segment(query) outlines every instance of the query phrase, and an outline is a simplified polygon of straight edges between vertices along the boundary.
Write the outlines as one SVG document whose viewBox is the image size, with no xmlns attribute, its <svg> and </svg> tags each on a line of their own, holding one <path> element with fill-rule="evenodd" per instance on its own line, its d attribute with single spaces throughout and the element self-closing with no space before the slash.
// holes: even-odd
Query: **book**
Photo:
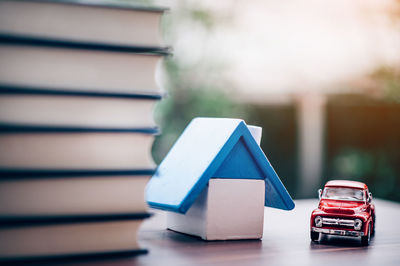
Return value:
<svg viewBox="0 0 400 266">
<path fill-rule="evenodd" d="M 12 217 L 17 218 L 34 216 L 35 217 L 41 216 L 42 217 L 60 215 L 60 216 L 73 215 L 81 215 L 85 214 L 89 215 L 128 213 L 141 213 L 147 211 L 147 205 L 144 199 L 144 193 L 145 187 L 153 171 L 148 170 L 149 174 L 130 172 L 113 171 L 96 173 L 79 173 L 54 171 L 51 173 L 38 173 L 32 177 L 32 173 L 3 173 L 0 177 L 0 219 Z"/>
<path fill-rule="evenodd" d="M 5 37 L 0 37 L 0 83 L 9 85 L 20 86 L 50 88 L 54 90 L 61 89 L 75 91 L 82 91 L 124 93 L 160 93 L 161 91 L 155 80 L 157 65 L 164 54 L 160 53 L 150 53 L 134 52 L 135 48 L 119 51 L 111 47 L 74 46 L 69 43 L 28 39 L 24 40 Z"/>
<path fill-rule="evenodd" d="M 75 40 L 92 43 L 107 43 L 111 44 L 145 46 L 151 47 L 158 46 L 162 46 L 159 29 L 161 16 L 166 9 L 162 8 L 135 6 L 124 3 L 113 1 L 104 2 L 72 1 L 22 1 L 0 0 L 0 33 L 29 36 L 34 36 L 44 38 L 54 38 L 66 40 Z"/>
<path fill-rule="evenodd" d="M 74 169 L 87 170 L 114 170 L 149 169 L 154 169 L 154 163 L 151 156 L 151 149 L 154 135 L 157 131 L 156 129 L 118 129 L 51 127 L 0 125 L 0 169 L 49 169 L 70 170 Z"/>
<path fill-rule="evenodd" d="M 138 245 L 137 240 L 137 232 L 144 218 L 150 216 L 146 213 L 140 214 L 95 215 L 42 217 L 28 218 L 23 220 L 17 219 L 0 220 L 0 260 L 20 259 L 34 259 L 38 257 L 52 257 L 73 255 L 86 255 L 113 252 L 129 251 L 132 252 L 141 250 Z"/>
<path fill-rule="evenodd" d="M 0 123 L 7 124 L 53 126 L 89 127 L 112 128 L 152 128 L 156 127 L 153 117 L 153 110 L 155 105 L 161 96 L 157 94 L 122 94 L 83 92 L 56 91 L 34 88 L 23 88 L 3 86 L 0 85 Z"/>
</svg>

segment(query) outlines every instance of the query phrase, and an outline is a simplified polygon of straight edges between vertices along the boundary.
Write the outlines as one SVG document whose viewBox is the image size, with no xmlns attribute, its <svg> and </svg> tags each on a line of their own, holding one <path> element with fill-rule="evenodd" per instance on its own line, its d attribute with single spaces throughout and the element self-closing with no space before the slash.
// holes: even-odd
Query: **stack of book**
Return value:
<svg viewBox="0 0 400 266">
<path fill-rule="evenodd" d="M 165 9 L 88 2 L 37 0 L 0 0 L 0 260 L 76 257 L 100 254 L 132 254 L 147 252 L 139 247 L 136 237 L 139 225 L 149 216 L 144 198 L 144 189 L 155 168 L 151 155 L 151 147 L 157 128 L 153 119 L 153 107 L 162 95 L 162 90 L 156 85 L 155 74 L 159 60 L 170 52 L 159 40 L 159 29 L 160 19 Z"/>
</svg>

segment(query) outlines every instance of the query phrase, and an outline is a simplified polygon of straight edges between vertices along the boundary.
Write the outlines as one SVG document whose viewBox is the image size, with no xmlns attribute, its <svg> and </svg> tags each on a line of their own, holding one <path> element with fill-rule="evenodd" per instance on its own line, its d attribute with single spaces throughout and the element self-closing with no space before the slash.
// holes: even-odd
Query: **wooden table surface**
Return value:
<svg viewBox="0 0 400 266">
<path fill-rule="evenodd" d="M 297 200 L 295 210 L 288 212 L 265 207 L 264 236 L 262 240 L 244 241 L 217 241 L 207 242 L 197 238 L 165 230 L 165 213 L 156 211 L 153 217 L 145 222 L 141 228 L 139 239 L 141 246 L 150 249 L 148 254 L 135 257 L 121 258 L 115 258 L 106 260 L 77 263 L 72 264 L 93 265 L 269 265 L 314 265 L 318 266 L 371 265 L 400 265 L 400 204 L 382 200 L 375 200 L 377 219 L 376 234 L 369 247 L 360 247 L 358 238 L 330 237 L 324 237 L 319 244 L 310 242 L 309 231 L 309 220 L 311 211 L 316 207 L 318 202 L 315 198 L 308 200 Z"/>
</svg>

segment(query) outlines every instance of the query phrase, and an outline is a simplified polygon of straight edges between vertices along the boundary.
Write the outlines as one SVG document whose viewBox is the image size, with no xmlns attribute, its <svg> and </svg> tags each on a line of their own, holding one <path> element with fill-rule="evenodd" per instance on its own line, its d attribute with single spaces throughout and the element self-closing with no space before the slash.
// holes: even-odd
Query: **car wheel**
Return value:
<svg viewBox="0 0 400 266">
<path fill-rule="evenodd" d="M 318 241 L 320 236 L 320 233 L 318 232 L 312 232 L 311 230 L 310 234 L 311 240 L 314 242 Z"/>
<path fill-rule="evenodd" d="M 362 236 L 361 239 L 361 244 L 364 246 L 368 246 L 370 242 L 371 232 L 371 224 L 369 224 L 368 227 L 368 231 L 366 236 Z"/>
</svg>

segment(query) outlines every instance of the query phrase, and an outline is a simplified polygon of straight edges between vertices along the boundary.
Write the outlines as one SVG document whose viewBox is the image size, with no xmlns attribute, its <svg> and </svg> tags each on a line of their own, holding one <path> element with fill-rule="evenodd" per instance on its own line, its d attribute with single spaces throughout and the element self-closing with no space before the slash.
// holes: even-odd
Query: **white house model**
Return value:
<svg viewBox="0 0 400 266">
<path fill-rule="evenodd" d="M 259 145 L 261 137 L 261 128 L 248 126 L 242 120 L 236 119 L 212 118 L 196 118 L 187 127 L 160 165 L 148 185 L 146 195 L 148 204 L 152 207 L 168 211 L 167 218 L 167 225 L 168 229 L 187 234 L 198 236 L 205 240 L 252 239 L 262 239 L 263 231 L 264 206 L 290 210 L 294 208 L 294 203 L 261 149 Z"/>
</svg>

